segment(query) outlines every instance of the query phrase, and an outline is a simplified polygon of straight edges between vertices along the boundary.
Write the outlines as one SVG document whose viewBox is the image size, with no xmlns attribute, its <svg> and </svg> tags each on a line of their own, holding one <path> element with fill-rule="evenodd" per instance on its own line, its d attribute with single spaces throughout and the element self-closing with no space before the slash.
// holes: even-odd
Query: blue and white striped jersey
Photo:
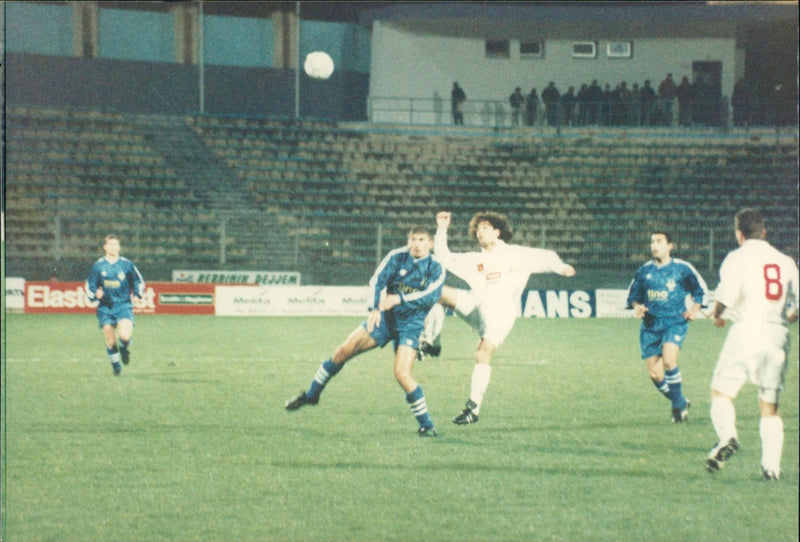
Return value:
<svg viewBox="0 0 800 542">
<path fill-rule="evenodd" d="M 446 275 L 442 265 L 432 254 L 416 261 L 410 253 L 407 246 L 390 251 L 378 266 L 369 283 L 371 290 L 371 301 L 370 310 L 377 308 L 383 294 L 396 294 L 400 296 L 402 302 L 391 310 L 399 318 L 421 310 L 424 314 L 439 300 Z"/>
<path fill-rule="evenodd" d="M 131 260 L 121 257 L 114 263 L 109 262 L 105 257 L 101 257 L 93 264 L 85 286 L 87 297 L 92 301 L 96 300 L 95 294 L 98 286 L 103 288 L 104 294 L 99 306 L 112 307 L 126 303 L 131 303 L 131 294 L 139 298 L 143 297 L 145 286 L 143 277 Z"/>
</svg>

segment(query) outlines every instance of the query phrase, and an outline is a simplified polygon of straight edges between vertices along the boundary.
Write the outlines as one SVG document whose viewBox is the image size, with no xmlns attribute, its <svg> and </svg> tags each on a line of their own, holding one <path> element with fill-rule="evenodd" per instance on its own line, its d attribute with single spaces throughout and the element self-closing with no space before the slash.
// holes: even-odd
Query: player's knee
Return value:
<svg viewBox="0 0 800 542">
<path fill-rule="evenodd" d="M 352 350 L 347 348 L 345 345 L 339 345 L 334 352 L 331 359 L 334 363 L 339 364 L 343 363 L 352 356 Z"/>
<path fill-rule="evenodd" d="M 394 373 L 395 378 L 402 388 L 408 392 L 412 391 L 416 387 L 416 383 L 413 379 L 409 370 L 405 368 L 395 368 Z"/>
</svg>

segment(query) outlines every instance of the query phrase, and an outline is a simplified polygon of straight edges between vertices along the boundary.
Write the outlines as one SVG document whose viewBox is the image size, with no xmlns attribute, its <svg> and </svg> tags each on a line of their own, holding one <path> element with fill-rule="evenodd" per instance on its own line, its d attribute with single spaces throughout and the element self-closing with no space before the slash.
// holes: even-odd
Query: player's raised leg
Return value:
<svg viewBox="0 0 800 542">
<path fill-rule="evenodd" d="M 442 304 L 436 303 L 431 309 L 425 319 L 423 331 L 420 337 L 417 357 L 421 360 L 426 356 L 438 357 L 441 353 L 441 335 L 445 318 L 445 309 Z"/>
<path fill-rule="evenodd" d="M 308 389 L 286 402 L 285 406 L 286 410 L 296 410 L 306 404 L 313 405 L 318 404 L 320 395 L 328 383 L 342 368 L 346 362 L 360 353 L 376 347 L 377 343 L 367 332 L 363 325 L 353 331 L 343 343 L 337 347 L 332 356 L 321 363 L 310 384 Z"/>
</svg>

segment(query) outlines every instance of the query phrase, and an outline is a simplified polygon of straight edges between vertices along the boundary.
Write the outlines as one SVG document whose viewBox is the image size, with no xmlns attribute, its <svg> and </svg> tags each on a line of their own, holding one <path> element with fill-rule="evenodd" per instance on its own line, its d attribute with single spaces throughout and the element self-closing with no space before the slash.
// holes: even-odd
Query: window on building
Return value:
<svg viewBox="0 0 800 542">
<path fill-rule="evenodd" d="M 596 42 L 585 41 L 587 42 L 573 42 L 572 47 L 572 56 L 575 58 L 596 58 L 597 52 Z"/>
<path fill-rule="evenodd" d="M 520 42 L 520 58 L 543 58 L 544 54 L 544 41 L 528 41 L 526 42 Z"/>
<path fill-rule="evenodd" d="M 500 40 L 486 40 L 485 44 L 486 58 L 510 58 L 510 41 L 506 39 L 502 39 Z"/>
<path fill-rule="evenodd" d="M 606 49 L 606 53 L 609 58 L 632 58 L 632 42 L 608 42 Z"/>
</svg>

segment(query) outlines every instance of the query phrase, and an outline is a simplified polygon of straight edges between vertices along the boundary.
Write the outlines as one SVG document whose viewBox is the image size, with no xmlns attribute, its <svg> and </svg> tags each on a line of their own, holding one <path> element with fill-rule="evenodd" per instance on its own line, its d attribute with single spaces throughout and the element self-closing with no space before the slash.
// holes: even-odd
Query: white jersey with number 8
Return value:
<svg viewBox="0 0 800 542">
<path fill-rule="evenodd" d="M 795 262 L 763 240 L 749 239 L 739 248 L 729 253 L 724 260 L 720 269 L 720 283 L 715 293 L 715 299 L 726 306 L 725 318 L 733 321 L 787 324 L 787 314 L 798 309 L 798 268 Z"/>
</svg>

